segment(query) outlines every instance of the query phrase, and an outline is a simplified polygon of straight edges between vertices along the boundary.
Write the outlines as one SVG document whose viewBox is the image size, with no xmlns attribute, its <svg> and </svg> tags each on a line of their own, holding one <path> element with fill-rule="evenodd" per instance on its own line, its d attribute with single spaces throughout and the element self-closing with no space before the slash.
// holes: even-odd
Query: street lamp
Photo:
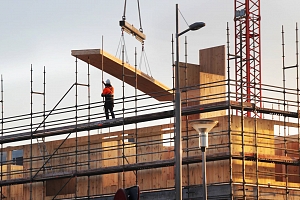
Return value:
<svg viewBox="0 0 300 200">
<path fill-rule="evenodd" d="M 208 146 L 208 132 L 219 122 L 217 121 L 216 121 L 208 119 L 201 119 L 197 120 L 194 120 L 190 121 L 190 123 L 194 129 L 198 132 L 200 137 L 199 146 L 201 148 L 202 154 L 202 168 L 203 186 L 203 199 L 206 200 L 207 200 L 207 193 L 206 174 L 206 149 Z"/>
<path fill-rule="evenodd" d="M 179 62 L 179 36 L 180 36 L 189 31 L 192 30 L 192 31 L 197 30 L 205 26 L 205 22 L 197 22 L 190 25 L 189 28 L 184 31 L 180 33 L 179 34 L 178 13 L 178 4 L 176 4 L 176 55 L 175 76 L 175 85 L 176 89 L 175 96 L 175 146 L 175 184 L 176 200 L 182 200 L 182 151 L 181 130 L 181 95 L 180 86 L 179 81 L 180 83 Z"/>
</svg>

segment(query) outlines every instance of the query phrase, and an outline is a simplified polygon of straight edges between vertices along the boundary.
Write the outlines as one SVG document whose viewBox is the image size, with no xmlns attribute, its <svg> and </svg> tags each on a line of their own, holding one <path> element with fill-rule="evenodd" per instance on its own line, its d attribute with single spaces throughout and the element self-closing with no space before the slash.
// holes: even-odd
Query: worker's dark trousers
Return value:
<svg viewBox="0 0 300 200">
<path fill-rule="evenodd" d="M 104 107 L 106 118 L 107 119 L 109 119 L 109 111 L 111 114 L 112 118 L 116 118 L 115 117 L 113 109 L 114 105 L 110 103 L 105 103 Z"/>
</svg>

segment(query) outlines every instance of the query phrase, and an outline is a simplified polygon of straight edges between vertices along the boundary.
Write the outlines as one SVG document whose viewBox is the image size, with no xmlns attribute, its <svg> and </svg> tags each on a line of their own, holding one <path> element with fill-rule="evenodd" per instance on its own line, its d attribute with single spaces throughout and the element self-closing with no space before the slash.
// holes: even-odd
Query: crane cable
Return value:
<svg viewBox="0 0 300 200">
<path fill-rule="evenodd" d="M 139 22 L 140 26 L 139 31 L 143 33 L 142 23 L 141 19 L 140 6 L 139 0 L 137 0 L 138 10 L 139 18 Z M 126 19 L 126 12 L 127 0 L 125 0 L 124 7 L 124 9 L 122 19 L 123 20 L 125 21 Z"/>
<path fill-rule="evenodd" d="M 142 70 L 141 68 L 143 59 L 141 58 L 144 58 L 146 73 L 152 77 L 153 79 L 150 66 L 147 58 L 146 51 L 144 49 L 144 43 L 142 43 L 142 51 L 140 59 L 139 68 L 139 70 L 143 71 Z M 149 70 L 149 74 L 147 68 L 147 66 Z"/>
<path fill-rule="evenodd" d="M 125 62 L 128 63 L 129 63 L 129 60 L 126 47 L 124 35 L 124 31 L 122 28 L 121 32 L 122 31 L 119 43 L 117 49 L 115 56 L 116 57 L 120 58 L 121 56 L 122 50 L 122 46 L 124 46 L 125 56 L 126 57 L 125 60 L 126 58 Z"/>
<path fill-rule="evenodd" d="M 141 58 L 144 58 L 145 64 L 146 73 L 148 74 L 148 70 L 149 68 L 149 73 L 152 78 L 152 76 L 150 66 L 147 58 L 146 53 L 144 49 L 144 41 L 142 41 L 142 52 L 139 65 L 140 71 L 141 69 L 142 61 L 143 59 Z M 118 52 L 121 44 L 123 42 L 125 46 L 126 60 L 127 63 L 129 63 L 126 48 L 124 37 L 124 33 L 123 35 L 124 30 L 122 28 L 122 33 L 118 48 L 117 52 Z M 139 24 L 140 26 L 139 31 L 143 33 L 142 23 L 141 16 L 140 5 L 139 0 L 137 0 L 138 11 L 139 19 Z M 123 13 L 122 20 L 126 21 L 126 14 L 127 0 L 125 0 L 124 4 L 124 8 Z M 117 53 L 116 54 L 117 56 Z"/>
<path fill-rule="evenodd" d="M 125 12 L 126 14 L 126 8 L 127 0 L 125 0 L 124 6 L 123 17 L 122 15 L 122 20 L 126 20 Z"/>
<path fill-rule="evenodd" d="M 138 8 L 139 17 L 140 27 L 139 31 L 142 32 L 143 32 L 141 18 L 140 9 L 139 0 L 137 0 Z"/>
</svg>

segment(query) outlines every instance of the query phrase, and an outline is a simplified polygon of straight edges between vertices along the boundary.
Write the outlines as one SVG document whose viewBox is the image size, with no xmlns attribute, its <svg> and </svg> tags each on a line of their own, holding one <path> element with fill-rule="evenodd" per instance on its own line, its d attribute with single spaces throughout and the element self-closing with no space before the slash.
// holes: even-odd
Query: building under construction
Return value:
<svg viewBox="0 0 300 200">
<path fill-rule="evenodd" d="M 170 200 L 175 198 L 176 163 L 175 148 L 174 89 L 170 89 L 158 81 L 132 66 L 100 49 L 87 50 L 73 50 L 72 55 L 76 60 L 76 81 L 52 110 L 45 109 L 40 112 L 8 117 L 4 117 L 3 108 L 3 86 L 1 90 L 2 95 L 1 146 L 1 178 L 0 183 L 1 199 L 84 199 L 113 200 L 119 188 L 128 189 L 138 185 L 139 191 L 139 198 L 144 200 L 153 199 Z M 207 119 L 218 122 L 208 134 L 208 147 L 206 151 L 206 182 L 208 199 L 226 200 L 231 199 L 262 199 L 295 200 L 300 199 L 300 157 L 299 144 L 300 140 L 298 67 L 298 46 L 296 52 L 297 62 L 294 66 L 283 66 L 283 86 L 267 85 L 255 81 L 245 82 L 242 68 L 245 60 L 241 47 L 233 54 L 229 53 L 229 44 L 199 50 L 199 63 L 195 64 L 180 62 L 181 117 L 182 167 L 182 199 L 203 199 L 202 153 L 199 144 L 199 134 L 191 124 L 197 120 Z M 115 111 L 116 119 L 104 120 L 104 113 L 99 113 L 104 102 L 90 102 L 90 93 L 86 104 L 77 104 L 78 87 L 90 87 L 89 78 L 87 83 L 77 83 L 77 73 L 78 63 L 84 64 L 88 72 L 90 67 L 95 67 L 121 80 L 123 84 L 123 95 L 125 88 L 125 83 L 135 88 L 135 96 L 125 96 L 115 99 L 116 104 L 121 105 L 122 109 Z M 285 70 L 296 70 L 295 77 L 289 77 L 298 81 L 294 88 L 285 88 Z M 71 90 L 76 90 L 75 104 L 68 107 L 60 107 L 60 103 Z M 231 78 L 230 71 L 238 64 L 241 68 L 235 68 L 238 75 Z M 19 141 L 22 145 L 8 147 Z M 44 94 L 32 91 L 31 95 Z M 137 90 L 144 93 L 138 95 Z M 241 32 L 235 33 L 238 37 Z"/>
</svg>

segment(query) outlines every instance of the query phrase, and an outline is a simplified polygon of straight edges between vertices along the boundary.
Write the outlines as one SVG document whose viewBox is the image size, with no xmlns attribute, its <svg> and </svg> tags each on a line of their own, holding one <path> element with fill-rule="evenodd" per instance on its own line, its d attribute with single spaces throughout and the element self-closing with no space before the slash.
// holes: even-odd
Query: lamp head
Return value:
<svg viewBox="0 0 300 200">
<path fill-rule="evenodd" d="M 205 23 L 203 22 L 196 22 L 194 23 L 190 25 L 189 24 L 189 28 L 182 32 L 177 35 L 177 37 L 178 37 L 191 30 L 194 31 L 199 29 L 205 26 Z"/>
<path fill-rule="evenodd" d="M 194 120 L 190 121 L 190 123 L 195 130 L 199 133 L 208 132 L 219 122 L 217 121 L 216 121 L 208 119 L 197 119 L 199 120 Z"/>
<path fill-rule="evenodd" d="M 194 120 L 190 121 L 190 123 L 195 130 L 199 133 L 200 138 L 199 143 L 199 147 L 205 151 L 205 147 L 206 149 L 208 146 L 208 132 L 219 122 L 217 121 L 216 121 L 208 119 L 197 119 L 199 120 Z"/>
<path fill-rule="evenodd" d="M 205 26 L 205 23 L 203 22 L 196 22 L 194 23 L 189 26 L 190 31 L 191 29 L 192 31 L 197 30 Z"/>
</svg>

